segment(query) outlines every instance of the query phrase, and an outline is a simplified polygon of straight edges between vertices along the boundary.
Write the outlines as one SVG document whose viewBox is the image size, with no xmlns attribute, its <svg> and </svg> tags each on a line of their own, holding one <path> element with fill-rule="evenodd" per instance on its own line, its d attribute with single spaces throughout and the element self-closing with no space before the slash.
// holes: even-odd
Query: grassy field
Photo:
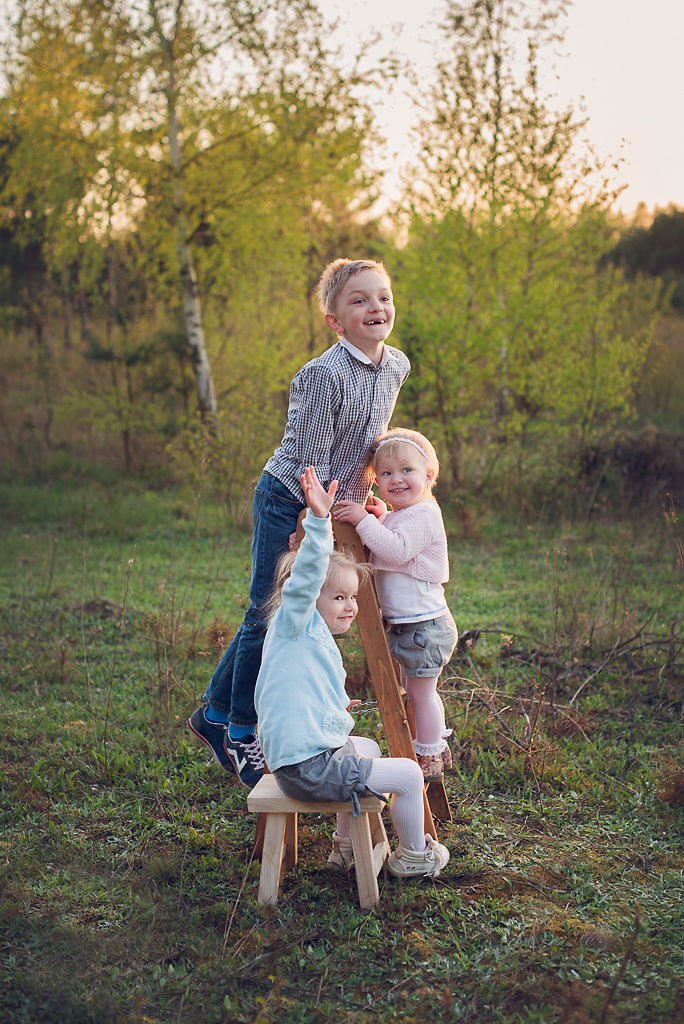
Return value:
<svg viewBox="0 0 684 1024">
<path fill-rule="evenodd" d="M 300 866 L 285 878 L 279 904 L 268 913 L 255 902 L 258 865 L 253 859 L 254 817 L 246 811 L 245 793 L 194 742 L 184 723 L 242 615 L 248 583 L 249 534 L 231 527 L 216 504 L 184 493 L 147 490 L 138 485 L 55 483 L 0 486 L 2 787 L 0 942 L 0 1021 L 10 1024 L 148 1022 L 349 1022 L 540 1022 L 673 1022 L 682 1020 L 682 675 L 682 546 L 674 509 L 620 522 L 605 516 L 589 523 L 501 520 L 483 511 L 468 519 L 448 512 L 452 570 L 448 593 L 455 619 L 468 640 L 443 675 L 456 769 L 446 777 L 454 820 L 438 829 L 452 860 L 439 879 L 407 882 L 381 877 L 381 904 L 371 912 L 359 910 L 353 880 L 325 869 L 333 823 L 313 816 L 300 822 Z M 382 736 L 355 636 L 342 642 L 353 694 L 370 700 L 358 719 L 358 732 Z"/>
</svg>

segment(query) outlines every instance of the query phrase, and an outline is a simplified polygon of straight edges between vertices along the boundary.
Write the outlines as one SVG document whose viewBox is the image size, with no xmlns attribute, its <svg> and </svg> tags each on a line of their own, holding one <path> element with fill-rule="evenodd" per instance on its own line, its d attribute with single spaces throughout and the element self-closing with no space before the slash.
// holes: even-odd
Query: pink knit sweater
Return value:
<svg viewBox="0 0 684 1024">
<path fill-rule="evenodd" d="M 446 536 L 441 511 L 433 497 L 412 506 L 387 513 L 379 519 L 368 513 L 355 528 L 364 544 L 371 552 L 370 561 L 376 569 L 407 574 L 419 580 L 435 583 L 445 583 L 449 577 L 449 570 Z"/>
</svg>

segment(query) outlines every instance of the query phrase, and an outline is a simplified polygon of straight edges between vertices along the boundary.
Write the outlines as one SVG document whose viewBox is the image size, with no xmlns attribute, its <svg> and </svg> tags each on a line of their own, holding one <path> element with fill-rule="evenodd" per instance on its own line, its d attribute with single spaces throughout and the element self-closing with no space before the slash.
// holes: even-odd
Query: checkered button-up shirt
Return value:
<svg viewBox="0 0 684 1024">
<path fill-rule="evenodd" d="M 291 383 L 287 425 L 281 444 L 263 468 L 283 483 L 300 501 L 305 502 L 299 478 L 307 465 L 313 465 L 322 483 L 327 487 L 333 478 L 339 480 L 338 498 L 364 503 L 368 496 L 373 478 L 372 470 L 366 465 L 367 453 L 374 439 L 387 429 L 400 388 L 410 371 L 410 362 L 399 349 L 386 346 L 378 367 L 358 349 L 342 338 L 338 343 L 300 369 Z"/>
</svg>

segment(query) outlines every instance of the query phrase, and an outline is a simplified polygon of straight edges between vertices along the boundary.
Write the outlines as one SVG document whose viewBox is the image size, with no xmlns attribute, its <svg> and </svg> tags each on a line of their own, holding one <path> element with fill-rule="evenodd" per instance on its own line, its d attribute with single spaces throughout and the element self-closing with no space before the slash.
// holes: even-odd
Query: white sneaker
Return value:
<svg viewBox="0 0 684 1024">
<path fill-rule="evenodd" d="M 429 835 L 425 836 L 427 846 L 425 850 L 421 852 L 407 850 L 400 846 L 396 851 L 389 856 L 387 863 L 390 873 L 397 876 L 407 877 L 421 875 L 438 876 L 441 870 L 448 863 L 450 856 L 446 847 L 439 843 Z"/>
<path fill-rule="evenodd" d="M 329 855 L 327 863 L 333 867 L 348 870 L 354 865 L 352 842 L 350 837 L 340 837 L 334 832 L 333 839 L 333 849 Z"/>
</svg>

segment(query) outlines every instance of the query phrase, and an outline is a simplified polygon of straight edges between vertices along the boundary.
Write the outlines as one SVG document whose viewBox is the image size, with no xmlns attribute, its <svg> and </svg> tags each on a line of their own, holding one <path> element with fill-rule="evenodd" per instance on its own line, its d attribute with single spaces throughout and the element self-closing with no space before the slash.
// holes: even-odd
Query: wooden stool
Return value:
<svg viewBox="0 0 684 1024">
<path fill-rule="evenodd" d="M 291 868 L 297 863 L 297 813 L 349 813 L 351 822 L 351 839 L 360 906 L 365 909 L 376 905 L 379 900 L 378 874 L 390 850 L 381 816 L 384 802 L 376 796 L 360 797 L 361 812 L 358 818 L 351 817 L 352 802 L 305 802 L 289 798 L 282 792 L 272 774 L 264 774 L 248 796 L 247 808 L 265 816 L 258 897 L 258 903 L 276 904 L 282 867 Z"/>
</svg>

